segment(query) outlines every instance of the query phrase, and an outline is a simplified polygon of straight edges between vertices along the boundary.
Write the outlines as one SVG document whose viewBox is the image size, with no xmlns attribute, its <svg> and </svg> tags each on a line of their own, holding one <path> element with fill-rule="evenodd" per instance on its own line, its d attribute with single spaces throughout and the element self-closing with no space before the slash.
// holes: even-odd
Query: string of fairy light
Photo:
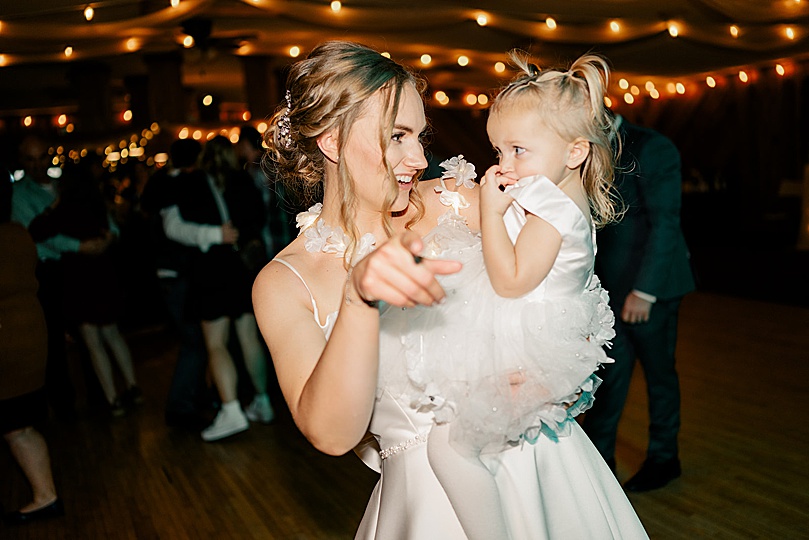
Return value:
<svg viewBox="0 0 809 540">
<path fill-rule="evenodd" d="M 780 77 L 788 77 L 797 73 L 801 65 L 797 59 L 783 58 L 766 62 L 744 65 L 706 73 L 694 73 L 677 78 L 636 75 L 616 76 L 612 82 L 605 102 L 608 107 L 633 106 L 647 100 L 675 99 L 728 87 L 732 84 L 754 84 L 764 73 L 771 72 Z M 448 63 L 455 63 L 460 68 L 489 70 L 496 80 L 509 78 L 510 71 L 505 62 L 505 53 L 498 59 L 489 53 L 470 51 L 456 54 L 438 47 L 398 60 L 422 70 L 429 80 L 431 70 L 446 67 Z M 647 23 L 643 28 L 635 21 L 612 19 L 601 21 L 602 28 L 589 30 L 603 32 L 617 41 L 666 32 L 671 39 L 679 39 L 695 31 L 685 20 L 661 20 Z M 487 108 L 490 98 L 489 89 L 434 88 L 429 98 L 438 107 Z M 142 150 L 156 132 L 150 128 L 103 148 L 107 164 L 112 167 L 131 159 L 154 160 Z M 187 125 L 171 126 L 172 133 L 179 138 L 209 139 L 217 135 L 224 135 L 233 140 L 238 140 L 238 128 L 235 124 L 251 121 L 251 112 L 242 105 L 242 110 L 226 115 L 233 126 L 215 129 Z M 513 27 L 517 23 L 501 14 L 473 9 L 461 9 L 456 15 L 472 20 L 480 27 Z M 532 22 L 530 29 L 538 39 L 553 43 L 555 34 L 572 28 L 560 17 L 548 16 Z M 782 21 L 767 25 L 768 35 L 786 45 L 808 37 L 803 26 Z M 763 24 L 749 29 L 739 22 L 726 25 L 715 38 L 742 43 L 747 35 L 762 31 Z M 325 1 L 319 8 L 314 1 L 306 3 L 307 9 L 325 9 L 336 17 L 359 12 L 359 7 L 347 6 L 339 0 Z M 119 47 L 121 52 L 135 52 L 144 47 L 149 37 L 142 35 L 122 36 Z M 92 24 L 106 4 L 103 0 L 79 7 L 87 24 Z M 306 45 L 293 43 L 276 52 L 279 57 L 286 56 L 292 61 L 305 53 Z M 66 133 L 72 133 L 76 128 L 68 113 L 55 114 L 51 121 Z M 92 56 L 71 44 L 66 44 L 61 53 L 63 59 L 68 60 Z M 246 4 L 262 9 L 278 10 L 281 5 L 277 0 L 240 0 Z M 25 62 L 23 58 L 0 51 L 0 67 Z M 181 46 L 191 49 L 197 45 L 192 35 L 180 34 L 174 37 Z M 133 120 L 132 110 L 127 108 L 115 114 L 117 120 L 123 127 Z M 80 159 L 85 149 L 53 154 L 55 159 Z M 196 0 L 165 0 L 167 10 L 181 9 L 185 2 L 192 4 Z M 251 43 L 243 43 L 236 51 L 236 55 L 249 55 L 252 51 Z M 38 119 L 31 115 L 26 115 L 20 119 L 23 126 L 32 127 Z M 206 107 L 214 106 L 212 95 L 205 95 L 201 103 Z M 261 132 L 266 131 L 266 124 L 260 121 L 256 126 Z M 799 7 L 803 0 L 784 0 Z M 4 30 L 4 22 L 0 19 L 0 35 Z M 391 57 L 391 52 L 382 52 L 386 56 Z"/>
</svg>

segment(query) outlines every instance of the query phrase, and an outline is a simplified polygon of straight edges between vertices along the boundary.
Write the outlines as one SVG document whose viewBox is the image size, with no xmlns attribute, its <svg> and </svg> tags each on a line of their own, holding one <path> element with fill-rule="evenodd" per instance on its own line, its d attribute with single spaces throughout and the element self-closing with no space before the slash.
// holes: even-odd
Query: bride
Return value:
<svg viewBox="0 0 809 540">
<path fill-rule="evenodd" d="M 263 269 L 254 283 L 253 300 L 258 323 L 272 356 L 280 386 L 298 428 L 316 448 L 330 455 L 341 455 L 352 449 L 381 474 L 356 535 L 362 539 L 463 539 L 467 538 L 443 489 L 430 468 L 425 444 L 433 423 L 433 415 L 404 405 L 394 389 L 379 384 L 380 300 L 392 308 L 439 304 L 446 296 L 435 276 L 459 272 L 462 264 L 447 260 L 420 260 L 422 239 L 448 210 L 437 190 L 456 190 L 470 205 L 461 212 L 471 230 L 478 230 L 478 190 L 474 184 L 444 187 L 436 180 L 418 182 L 419 174 L 427 165 L 420 138 L 427 128 L 421 93 L 426 85 L 402 66 L 364 46 L 345 42 L 326 42 L 290 70 L 285 103 L 273 118 L 267 136 L 268 158 L 288 186 L 314 190 L 322 185 L 323 201 L 298 218 L 304 232 Z M 545 438 L 504 452 L 494 472 L 507 521 L 501 538 L 647 538 L 640 523 L 610 470 L 575 423 L 570 435 L 555 442 Z M 469 502 L 487 513 L 486 501 L 477 501 L 471 492 Z"/>
</svg>

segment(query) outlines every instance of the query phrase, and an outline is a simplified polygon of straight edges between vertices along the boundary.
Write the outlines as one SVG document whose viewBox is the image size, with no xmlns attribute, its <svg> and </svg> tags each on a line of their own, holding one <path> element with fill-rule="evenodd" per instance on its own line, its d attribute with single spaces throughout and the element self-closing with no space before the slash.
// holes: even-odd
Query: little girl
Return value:
<svg viewBox="0 0 809 540">
<path fill-rule="evenodd" d="M 515 528 L 501 502 L 494 476 L 498 455 L 512 446 L 536 442 L 542 433 L 554 441 L 571 433 L 574 416 L 588 407 L 598 381 L 593 372 L 608 359 L 602 347 L 614 334 L 607 295 L 594 275 L 595 227 L 613 220 L 616 212 L 609 195 L 613 173 L 612 124 L 603 103 L 608 72 L 605 60 L 591 54 L 578 59 L 568 70 L 541 71 L 516 56 L 512 58 L 525 72 L 499 93 L 492 106 L 486 130 L 499 159 L 481 182 L 481 235 L 473 235 L 457 212 L 464 200 L 445 201 L 455 208 L 425 240 L 426 257 L 460 259 L 464 270 L 440 281 L 448 294 L 444 306 L 387 311 L 383 316 L 383 330 L 399 336 L 409 387 L 401 389 L 417 406 L 434 411 L 436 424 L 427 439 L 430 462 L 470 538 L 506 538 Z M 456 158 L 444 177 L 454 177 L 458 184 L 469 180 L 471 167 Z M 382 340 L 383 347 L 397 348 L 392 341 Z M 382 370 L 383 375 L 395 380 L 397 375 Z M 543 497 L 555 497 L 543 489 Z M 559 486 L 567 491 L 577 486 Z"/>
</svg>

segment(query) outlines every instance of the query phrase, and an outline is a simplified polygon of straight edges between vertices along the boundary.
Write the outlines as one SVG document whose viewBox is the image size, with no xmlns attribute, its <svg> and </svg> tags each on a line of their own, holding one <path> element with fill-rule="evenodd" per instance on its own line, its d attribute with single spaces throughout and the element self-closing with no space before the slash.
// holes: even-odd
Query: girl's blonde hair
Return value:
<svg viewBox="0 0 809 540">
<path fill-rule="evenodd" d="M 338 129 L 338 191 L 341 197 L 341 216 L 350 242 L 345 255 L 346 265 L 350 262 L 359 234 L 354 219 L 357 199 L 355 185 L 344 159 L 345 144 L 356 121 L 364 111 L 366 105 L 375 93 L 381 92 L 382 119 L 378 134 L 383 163 L 388 173 L 390 187 L 382 211 L 386 234 L 391 235 L 390 209 L 398 193 L 398 185 L 393 171 L 385 156 L 393 131 L 394 124 L 404 87 L 411 83 L 422 96 L 427 84 L 407 69 L 376 51 L 360 44 L 341 41 L 329 41 L 318 46 L 303 60 L 293 65 L 288 75 L 285 101 L 274 114 L 265 135 L 265 143 L 269 150 L 264 156 L 264 164 L 282 179 L 288 188 L 310 198 L 323 188 L 326 158 L 317 145 L 317 137 L 332 129 Z M 418 194 L 416 177 L 409 201 L 417 210 L 415 216 L 406 226 L 410 226 L 423 216 L 423 203 Z"/>
<path fill-rule="evenodd" d="M 618 141 L 612 117 L 603 103 L 609 78 L 609 67 L 607 61 L 599 55 L 587 54 L 576 60 L 567 70 L 557 69 L 540 70 L 521 53 L 512 50 L 509 57 L 524 72 L 506 86 L 495 98 L 491 107 L 491 115 L 517 105 L 534 110 L 541 122 L 568 142 L 580 137 L 590 142 L 590 152 L 581 167 L 582 181 L 587 194 L 594 223 L 600 227 L 617 219 L 620 213 L 613 190 L 614 165 L 616 156 L 612 141 Z"/>
</svg>

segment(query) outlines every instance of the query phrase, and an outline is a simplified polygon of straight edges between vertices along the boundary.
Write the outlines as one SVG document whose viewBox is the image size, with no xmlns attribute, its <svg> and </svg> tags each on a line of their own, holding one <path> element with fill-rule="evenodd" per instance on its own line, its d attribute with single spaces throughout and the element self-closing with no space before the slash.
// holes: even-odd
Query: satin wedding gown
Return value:
<svg viewBox="0 0 809 540">
<path fill-rule="evenodd" d="M 613 474 L 570 413 L 560 424 L 566 434 L 555 439 L 541 434 L 533 445 L 525 441 L 501 452 L 485 456 L 486 464 L 494 474 L 507 523 L 509 537 L 514 540 L 622 539 L 627 540 L 648 538 L 632 507 Z M 467 538 L 441 485 L 432 470 L 428 459 L 426 442 L 435 420 L 435 412 L 423 408 L 419 410 L 411 406 L 412 398 L 407 389 L 407 360 L 403 354 L 384 354 L 404 342 L 405 336 L 399 335 L 400 327 L 386 322 L 386 313 L 381 313 L 381 336 L 380 381 L 368 437 L 354 450 L 368 466 L 380 474 L 356 534 L 356 540 L 463 540 Z M 316 300 L 311 297 L 315 319 L 328 338 L 337 315 L 331 312 L 321 324 Z M 543 197 L 557 188 L 549 182 L 536 191 Z M 286 261 L 275 259 L 288 267 L 307 285 L 298 272 Z M 521 223 L 510 224 L 510 231 L 518 231 Z M 573 212 L 575 204 L 571 203 L 564 212 Z M 480 508 L 482 514 L 492 509 Z"/>
</svg>

